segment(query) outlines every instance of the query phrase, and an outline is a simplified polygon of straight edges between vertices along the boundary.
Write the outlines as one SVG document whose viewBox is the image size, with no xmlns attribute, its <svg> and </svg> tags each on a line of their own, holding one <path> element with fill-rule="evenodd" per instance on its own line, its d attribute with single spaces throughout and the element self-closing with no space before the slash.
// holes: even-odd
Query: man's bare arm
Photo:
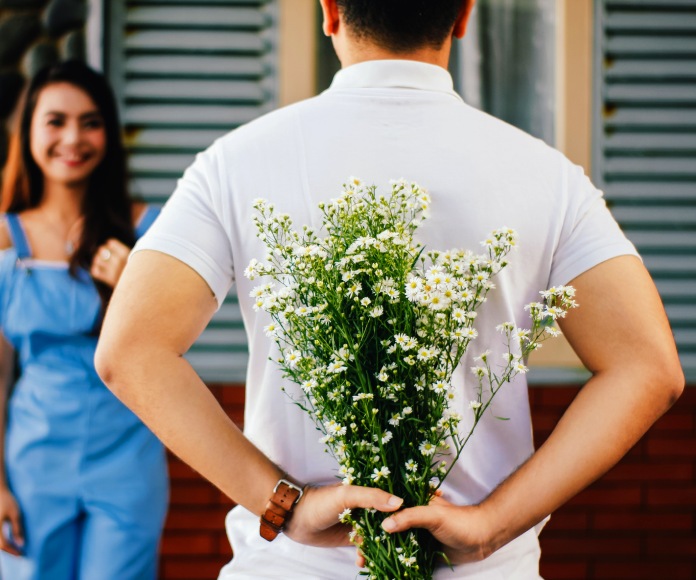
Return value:
<svg viewBox="0 0 696 580">
<path fill-rule="evenodd" d="M 233 423 L 183 356 L 206 326 L 216 309 L 216 302 L 208 285 L 195 271 L 173 257 L 154 251 L 139 251 L 131 257 L 114 292 L 104 323 L 95 361 L 98 372 L 109 388 L 151 428 L 154 433 L 175 453 L 235 501 L 257 514 L 262 513 L 276 483 L 283 473 L 250 442 Z M 337 514 L 347 507 L 371 507 L 393 512 L 401 503 L 382 490 L 346 486 L 309 491 L 298 506 L 287 533 L 299 541 L 317 544 L 347 544 L 346 531 L 336 527 Z"/>
<path fill-rule="evenodd" d="M 405 510 L 387 520 L 386 528 L 393 531 L 416 527 L 428 527 L 442 541 L 454 562 L 464 562 L 483 558 L 532 527 L 602 475 L 625 455 L 647 430 L 675 401 L 683 390 L 684 380 L 671 331 L 658 294 L 648 273 L 637 258 L 625 256 L 602 263 L 570 282 L 577 290 L 577 307 L 561 323 L 564 333 L 592 376 L 569 407 L 548 439 L 533 456 L 478 506 L 454 506 L 439 498 L 427 507 Z"/>
</svg>

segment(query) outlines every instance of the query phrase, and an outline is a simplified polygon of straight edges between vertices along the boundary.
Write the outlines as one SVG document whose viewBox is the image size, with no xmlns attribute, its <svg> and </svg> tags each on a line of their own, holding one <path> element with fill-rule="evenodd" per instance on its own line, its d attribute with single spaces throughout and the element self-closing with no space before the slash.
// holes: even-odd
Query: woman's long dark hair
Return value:
<svg viewBox="0 0 696 580">
<path fill-rule="evenodd" d="M 19 212 L 39 206 L 42 199 L 44 183 L 43 174 L 33 158 L 30 147 L 30 131 L 32 119 L 40 92 L 48 85 L 59 83 L 68 83 L 84 91 L 95 103 L 103 120 L 106 134 L 106 151 L 103 159 L 90 176 L 87 191 L 83 201 L 82 212 L 84 219 L 82 235 L 76 250 L 69 260 L 71 274 L 76 275 L 78 268 L 89 270 L 97 248 L 110 238 L 116 238 L 131 248 L 135 242 L 135 235 L 132 223 L 132 202 L 128 192 L 125 150 L 121 138 L 121 131 L 115 99 L 112 90 L 104 77 L 80 61 L 68 61 L 47 67 L 38 72 L 29 85 L 21 106 L 18 128 L 12 136 L 8 158 L 4 171 L 0 207 L 2 212 Z M 108 285 L 95 281 L 104 308 L 110 298 L 112 290 Z"/>
</svg>

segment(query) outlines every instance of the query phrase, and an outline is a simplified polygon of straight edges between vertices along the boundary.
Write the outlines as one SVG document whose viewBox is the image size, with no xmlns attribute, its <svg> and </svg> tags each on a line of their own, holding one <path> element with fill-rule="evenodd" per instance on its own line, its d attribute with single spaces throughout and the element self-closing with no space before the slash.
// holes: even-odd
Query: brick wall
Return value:
<svg viewBox="0 0 696 580">
<path fill-rule="evenodd" d="M 670 412 L 657 423 L 620 464 L 599 481 L 556 512 L 542 534 L 542 575 L 548 580 L 692 580 L 696 575 L 696 387 L 690 387 Z M 170 464 L 172 483 L 172 502 L 163 540 L 160 576 L 162 580 L 198 580 L 216 578 L 219 570 L 232 556 L 224 532 L 224 517 L 232 503 L 177 459 L 172 457 Z M 542 443 L 577 392 L 575 387 L 547 387 L 530 389 L 537 444 Z M 241 425 L 244 392 L 241 388 L 215 386 L 213 392 L 233 419 Z"/>
<path fill-rule="evenodd" d="M 557 512 L 542 534 L 542 575 L 549 580 L 594 579 L 629 580 L 690 580 L 696 577 L 696 387 L 690 387 L 671 410 L 664 416 L 615 468 Z M 542 443 L 576 393 L 577 388 L 545 388 L 530 390 L 537 443 Z"/>
<path fill-rule="evenodd" d="M 230 560 L 232 553 L 224 529 L 224 518 L 233 505 L 228 498 L 177 458 L 170 455 L 169 467 L 171 482 L 171 494 L 170 507 L 161 548 L 160 580 L 207 580 L 216 578 L 221 567 Z M 212 392 L 238 426 L 243 426 L 244 389 L 238 386 L 213 386 Z M 236 466 L 230 465 L 232 471 Z"/>
</svg>

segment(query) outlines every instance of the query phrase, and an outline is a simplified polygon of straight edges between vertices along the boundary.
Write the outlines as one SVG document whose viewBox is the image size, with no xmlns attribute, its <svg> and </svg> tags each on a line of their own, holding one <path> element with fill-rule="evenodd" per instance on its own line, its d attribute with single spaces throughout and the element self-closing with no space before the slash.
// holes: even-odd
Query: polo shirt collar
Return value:
<svg viewBox="0 0 696 580">
<path fill-rule="evenodd" d="M 401 88 L 442 92 L 461 100 L 460 96 L 454 91 L 452 78 L 448 71 L 439 66 L 412 60 L 375 60 L 358 63 L 337 71 L 329 89 L 382 88 Z"/>
</svg>

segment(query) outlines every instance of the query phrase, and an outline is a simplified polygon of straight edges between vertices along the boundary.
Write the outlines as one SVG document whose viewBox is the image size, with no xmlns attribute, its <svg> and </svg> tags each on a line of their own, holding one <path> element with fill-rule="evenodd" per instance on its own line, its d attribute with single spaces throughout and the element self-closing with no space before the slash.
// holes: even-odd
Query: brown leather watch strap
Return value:
<svg viewBox="0 0 696 580">
<path fill-rule="evenodd" d="M 303 489 L 284 479 L 279 480 L 274 489 L 274 494 L 267 504 L 265 510 L 260 519 L 260 535 L 268 541 L 274 540 L 281 531 L 289 519 L 291 515 L 292 510 L 303 494 Z"/>
</svg>

